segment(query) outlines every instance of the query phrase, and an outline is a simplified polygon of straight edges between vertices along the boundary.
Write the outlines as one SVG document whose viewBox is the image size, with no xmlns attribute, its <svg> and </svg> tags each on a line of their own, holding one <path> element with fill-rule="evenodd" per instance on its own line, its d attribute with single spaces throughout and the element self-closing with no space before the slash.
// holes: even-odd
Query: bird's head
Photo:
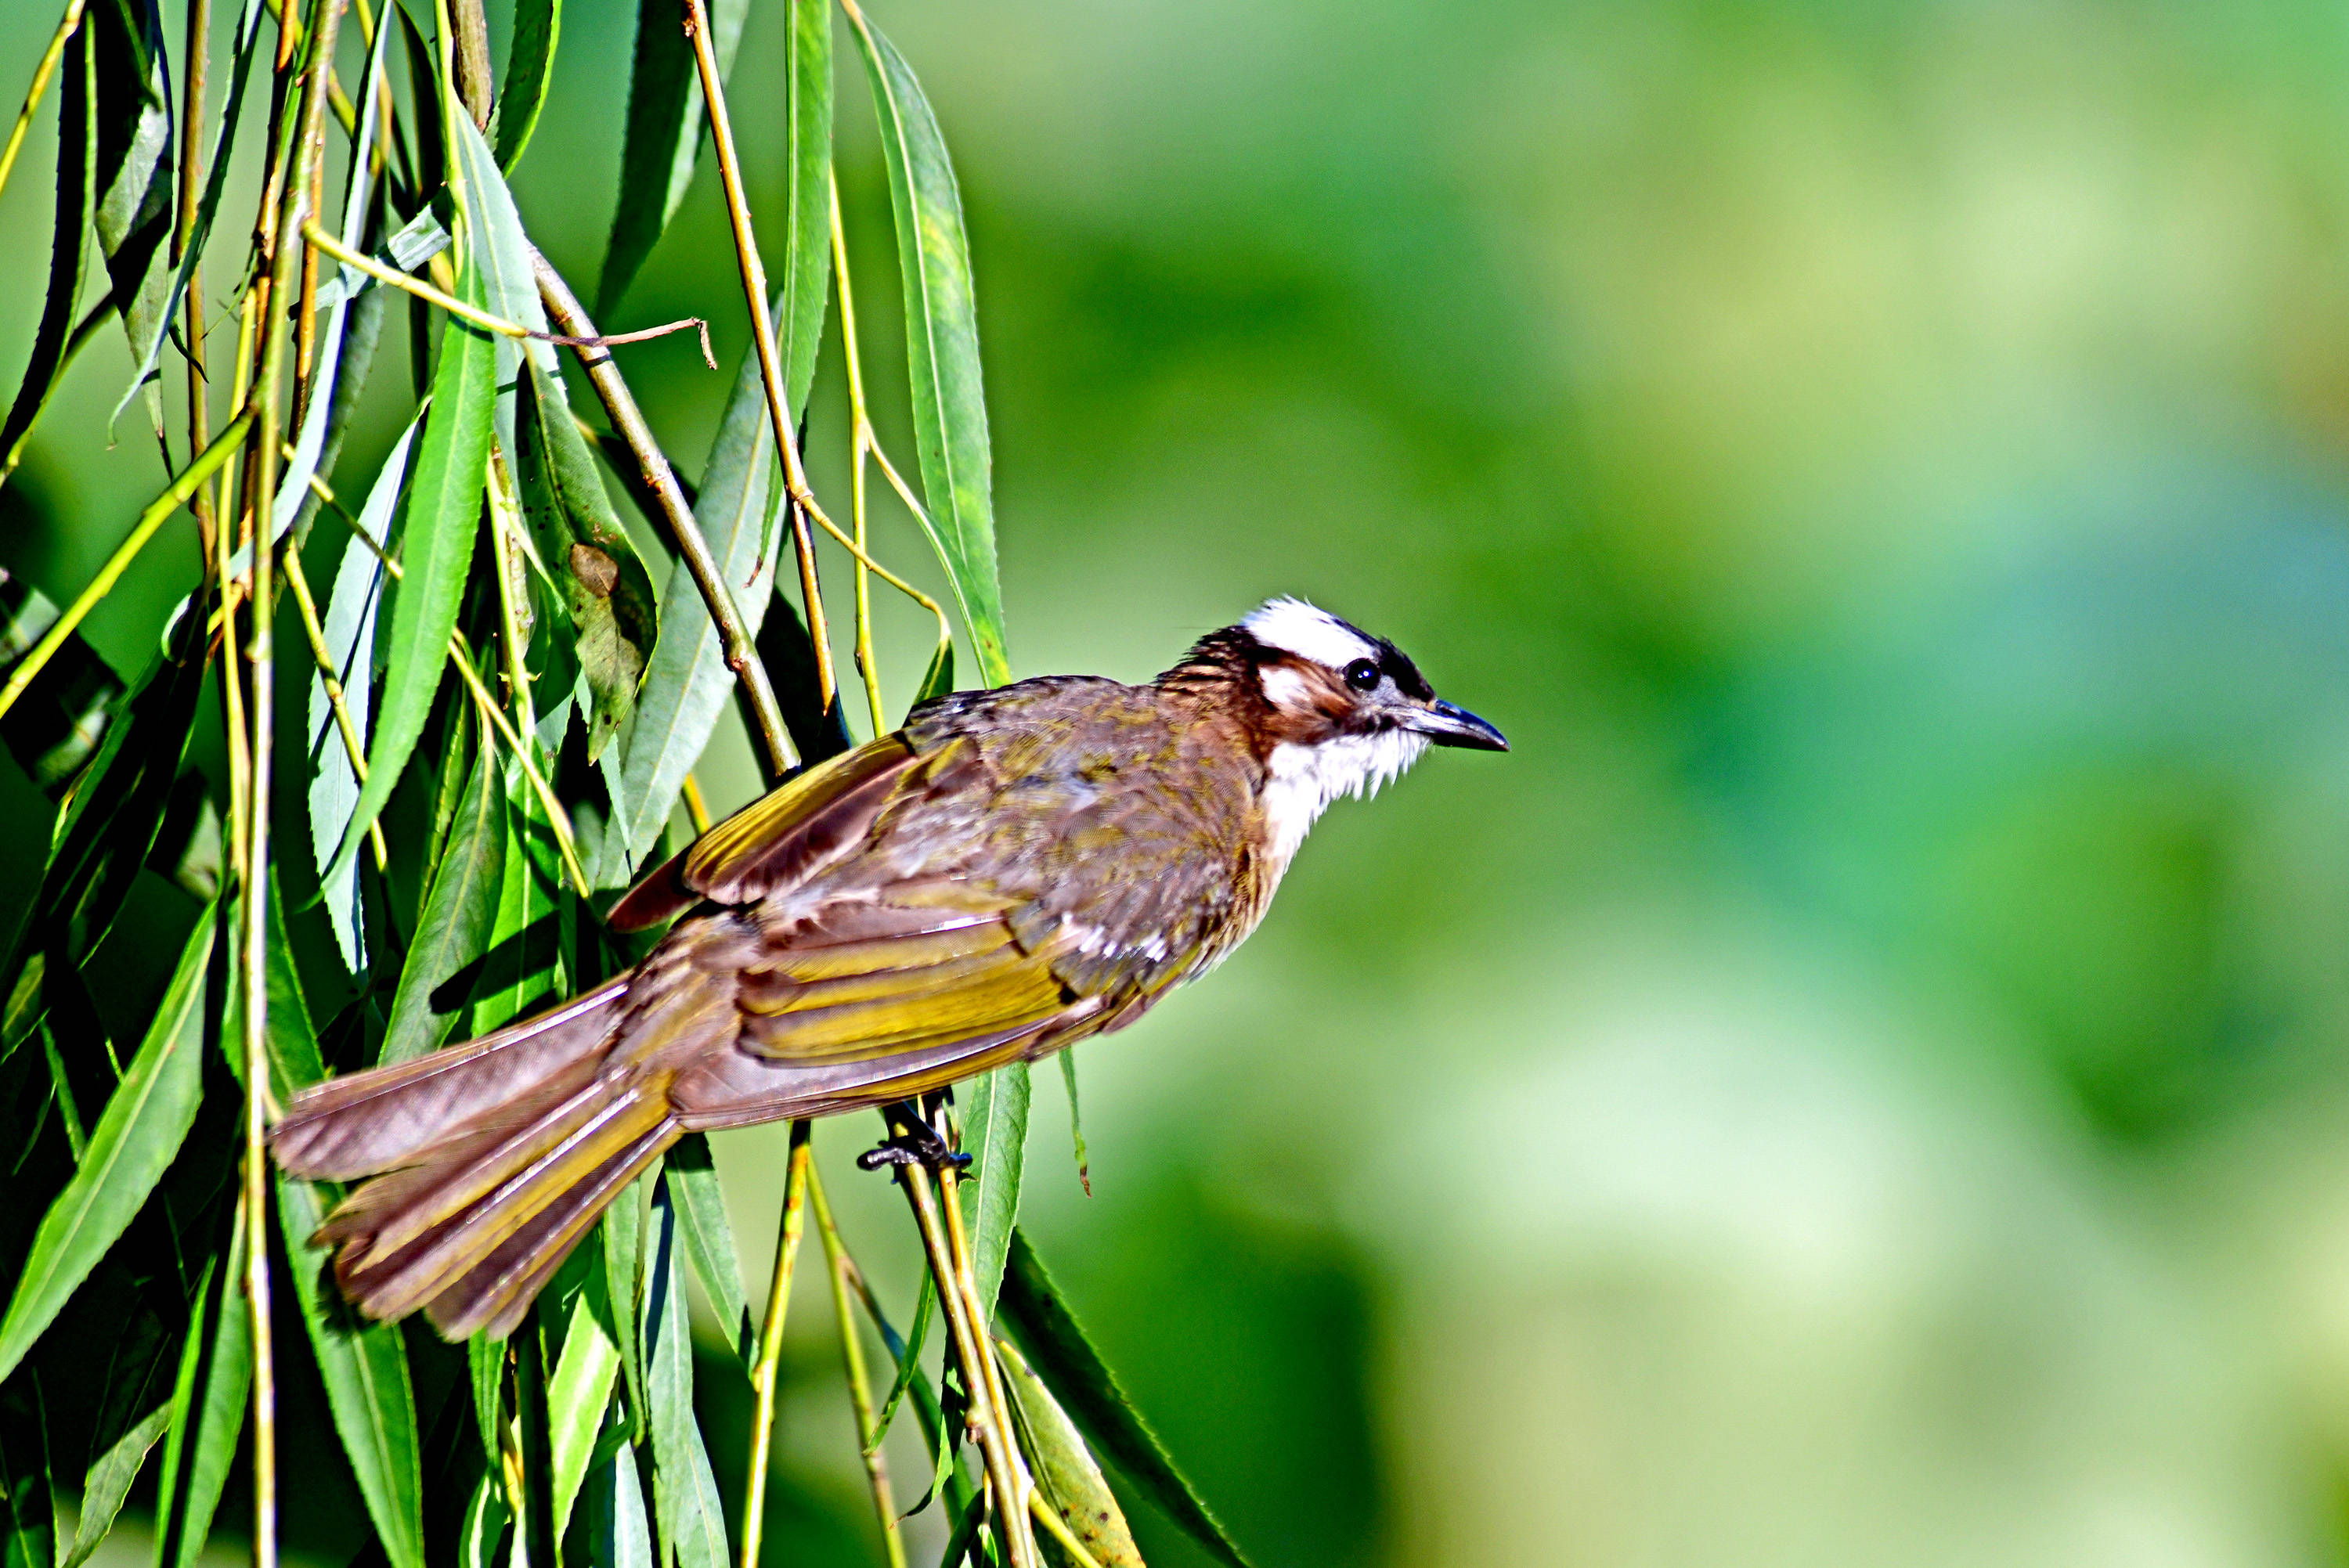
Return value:
<svg viewBox="0 0 2349 1568">
<path fill-rule="evenodd" d="M 1340 795 L 1371 792 L 1405 769 L 1432 744 L 1506 752 L 1508 743 L 1497 728 L 1467 710 L 1439 699 L 1412 660 L 1393 645 L 1300 600 L 1277 597 L 1236 625 L 1209 636 L 1169 678 L 1180 678 L 1186 670 L 1211 669 L 1248 712 L 1265 765 L 1265 806 L 1276 851 L 1284 861 L 1324 808 Z"/>
</svg>

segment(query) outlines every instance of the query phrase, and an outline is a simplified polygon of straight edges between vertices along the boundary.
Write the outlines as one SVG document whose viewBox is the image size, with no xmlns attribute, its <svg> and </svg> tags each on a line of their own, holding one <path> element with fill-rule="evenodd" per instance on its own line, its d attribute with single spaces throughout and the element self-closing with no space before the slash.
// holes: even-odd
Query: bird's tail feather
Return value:
<svg viewBox="0 0 2349 1568">
<path fill-rule="evenodd" d="M 272 1150 L 283 1170 L 309 1179 L 349 1180 L 408 1164 L 462 1130 L 502 1109 L 599 1054 L 623 1014 L 628 983 L 625 975 L 558 1007 L 468 1042 L 399 1063 L 326 1080 L 301 1092 L 271 1134 Z"/>
<path fill-rule="evenodd" d="M 329 1215 L 316 1240 L 341 1244 L 334 1266 L 344 1295 L 370 1317 L 388 1321 L 422 1306 L 443 1335 L 459 1339 L 484 1327 L 501 1335 L 512 1327 L 545 1280 L 616 1194 L 680 1135 L 657 1078 L 596 1077 L 593 1062 L 584 1062 L 502 1109 L 492 1125 L 474 1126 L 422 1152 L 419 1162 L 366 1184 Z"/>
</svg>

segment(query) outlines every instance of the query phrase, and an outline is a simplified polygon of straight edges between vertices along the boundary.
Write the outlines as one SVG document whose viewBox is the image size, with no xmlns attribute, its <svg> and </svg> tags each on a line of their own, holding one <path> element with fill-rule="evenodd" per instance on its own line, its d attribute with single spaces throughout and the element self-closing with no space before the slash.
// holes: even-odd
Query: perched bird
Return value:
<svg viewBox="0 0 2349 1568">
<path fill-rule="evenodd" d="M 1436 696 L 1396 646 L 1297 600 L 1280 598 L 1197 643 L 1176 666 L 1142 686 L 1091 676 L 1047 677 L 943 697 L 915 709 L 902 729 L 808 770 L 711 830 L 626 894 L 605 917 L 623 931 L 677 922 L 636 968 L 551 1011 L 421 1057 L 328 1080 L 298 1094 L 270 1136 L 280 1166 L 300 1177 L 368 1178 L 325 1222 L 341 1289 L 368 1316 L 392 1320 L 420 1307 L 447 1336 L 508 1330 L 604 1207 L 684 1132 L 833 1113 L 898 1101 L 1131 1023 L 1176 984 L 1209 970 L 1254 929 L 1306 831 L 1335 798 L 1376 789 L 1434 745 L 1506 750 L 1495 727 Z"/>
</svg>

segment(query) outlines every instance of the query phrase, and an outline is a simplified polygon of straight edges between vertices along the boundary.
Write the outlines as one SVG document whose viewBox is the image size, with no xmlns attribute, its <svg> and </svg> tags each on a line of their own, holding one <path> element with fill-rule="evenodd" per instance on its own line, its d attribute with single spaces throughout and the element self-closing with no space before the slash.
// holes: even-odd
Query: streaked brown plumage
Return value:
<svg viewBox="0 0 2349 1568">
<path fill-rule="evenodd" d="M 611 1199 L 685 1131 L 844 1111 L 905 1099 L 1131 1022 L 1177 983 L 1212 967 L 1255 927 L 1307 826 L 1336 794 L 1376 787 L 1433 742 L 1506 749 L 1492 727 L 1435 698 L 1395 648 L 1294 601 L 1277 601 L 1196 645 L 1180 665 L 1145 686 L 1086 676 L 1049 677 L 948 696 L 915 711 L 903 729 L 810 770 L 721 823 L 632 891 L 606 917 L 622 930 L 678 922 L 639 966 L 557 1009 L 420 1058 L 328 1081 L 299 1095 L 271 1137 L 280 1165 L 303 1177 L 373 1178 L 327 1219 L 341 1288 L 369 1316 L 393 1319 L 420 1307 L 450 1336 L 508 1329 Z"/>
</svg>

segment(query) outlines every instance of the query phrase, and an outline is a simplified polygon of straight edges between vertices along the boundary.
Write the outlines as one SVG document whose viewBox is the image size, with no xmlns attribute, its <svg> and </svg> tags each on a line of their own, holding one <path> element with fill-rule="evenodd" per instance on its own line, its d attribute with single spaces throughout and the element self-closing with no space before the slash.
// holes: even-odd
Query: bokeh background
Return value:
<svg viewBox="0 0 2349 1568">
<path fill-rule="evenodd" d="M 1300 593 L 1392 637 L 1516 743 L 1508 758 L 1438 753 L 1379 800 L 1332 810 L 1249 946 L 1133 1030 L 1079 1052 L 1094 1196 L 1079 1191 L 1057 1073 L 1040 1074 L 1025 1219 L 1112 1363 L 1260 1563 L 2233 1568 L 2349 1560 L 2349 12 L 2311 0 L 1407 4 L 1405 0 L 873 0 L 947 128 L 973 231 L 1014 663 L 1141 678 L 1271 592 Z M 133 416 L 112 449 L 98 431 L 128 369 L 110 334 L 78 369 L 0 505 L 0 558 L 62 600 L 84 583 L 160 477 Z M 552 106 L 516 183 L 526 222 L 575 281 L 596 273 L 616 182 L 634 5 L 571 0 Z M 796 1293 L 777 1562 L 874 1562 L 819 1273 Z M 886 204 L 860 67 L 841 58 L 842 169 L 865 356 L 891 448 L 909 463 Z M 747 336 L 709 165 L 611 330 L 709 315 L 730 364 Z M 38 310 L 52 130 L 44 122 L 0 208 L 1 372 L 13 379 Z M 694 467 L 729 385 L 677 340 L 631 351 L 630 371 L 680 466 Z M 732 83 L 760 211 L 779 211 L 781 17 L 755 4 Z M 891 1195 L 849 1170 L 863 1123 L 819 1135 L 853 1241 L 905 1304 L 913 1254 Z M 720 1144 L 748 1272 L 764 1279 L 782 1142 L 771 1129 Z M 92 624 L 119 665 L 195 569 L 168 541 Z M 326 1466 L 289 1502 L 316 1561 L 347 1555 L 357 1512 Z M 27 76 L 54 8 L 0 6 L 0 87 Z M 836 346 L 812 422 L 817 482 L 844 494 Z M 340 472 L 371 474 L 407 380 L 390 345 L 381 404 Z M 722 1464 L 745 1416 L 715 1340 L 702 1376 Z M 884 605 L 894 701 L 919 675 L 921 616 Z M 756 788 L 746 747 L 723 736 L 707 777 L 723 804 Z M 1154 1564 L 1205 1560 L 1137 1507 Z M 0 886 L 30 888 L 37 841 L 0 846 Z M 881 514 L 881 548 L 926 565 L 903 516 Z M 0 808 L 43 820 L 12 772 Z"/>
</svg>

